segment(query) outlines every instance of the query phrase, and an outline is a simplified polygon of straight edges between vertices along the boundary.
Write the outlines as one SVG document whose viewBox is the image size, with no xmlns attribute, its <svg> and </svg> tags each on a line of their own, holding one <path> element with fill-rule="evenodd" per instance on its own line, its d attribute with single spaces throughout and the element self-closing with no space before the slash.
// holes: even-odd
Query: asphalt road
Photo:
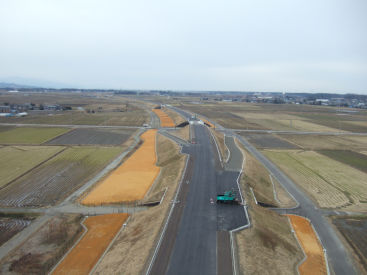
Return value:
<svg viewBox="0 0 367 275">
<path fill-rule="evenodd" d="M 237 179 L 242 166 L 242 155 L 238 155 L 239 150 L 233 142 L 229 147 L 232 152 L 233 159 L 228 166 L 228 170 L 223 170 L 219 160 L 218 152 L 209 131 L 206 126 L 195 123 L 191 125 L 192 133 L 196 143 L 184 145 L 182 151 L 190 155 L 190 164 L 186 170 L 186 175 L 181 187 L 171 217 L 149 274 L 232 274 L 232 266 L 231 250 L 228 231 L 246 225 L 247 221 L 243 206 L 237 205 L 216 204 L 216 195 L 227 190 L 235 190 L 240 201 Z M 189 119 L 190 115 L 182 111 L 182 115 Z M 235 163 L 237 160 L 241 164 Z"/>
</svg>

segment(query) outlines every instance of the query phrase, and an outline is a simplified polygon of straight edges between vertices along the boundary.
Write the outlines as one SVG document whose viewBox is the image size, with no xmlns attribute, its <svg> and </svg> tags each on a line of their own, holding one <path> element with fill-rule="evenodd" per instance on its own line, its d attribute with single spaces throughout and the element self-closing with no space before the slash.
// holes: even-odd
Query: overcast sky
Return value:
<svg viewBox="0 0 367 275">
<path fill-rule="evenodd" d="M 195 0 L 107 0 L 103 1 L 83 0 L 38 1 L 34 0 L 0 0 L 0 81 L 16 79 L 38 80 L 85 88 L 204 90 L 326 92 L 350 92 L 367 94 L 367 0 L 241 0 L 237 1 Z"/>
</svg>

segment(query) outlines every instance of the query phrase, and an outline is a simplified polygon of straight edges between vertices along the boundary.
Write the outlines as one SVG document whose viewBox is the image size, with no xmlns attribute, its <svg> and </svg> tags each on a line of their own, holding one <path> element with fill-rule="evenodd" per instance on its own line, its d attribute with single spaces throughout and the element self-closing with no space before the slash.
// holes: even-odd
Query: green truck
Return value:
<svg viewBox="0 0 367 275">
<path fill-rule="evenodd" d="M 224 194 L 218 194 L 217 197 L 217 203 L 232 204 L 237 204 L 241 203 L 239 201 L 235 196 L 236 192 L 232 190 L 233 191 L 225 191 Z"/>
</svg>

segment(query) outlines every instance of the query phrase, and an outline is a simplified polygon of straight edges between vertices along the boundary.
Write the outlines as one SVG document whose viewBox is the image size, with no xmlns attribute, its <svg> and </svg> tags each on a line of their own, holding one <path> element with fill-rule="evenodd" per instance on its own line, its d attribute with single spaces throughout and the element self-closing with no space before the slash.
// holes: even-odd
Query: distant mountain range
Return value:
<svg viewBox="0 0 367 275">
<path fill-rule="evenodd" d="M 39 87 L 30 85 L 26 85 L 13 83 L 4 82 L 0 82 L 0 88 L 17 89 L 26 89 L 41 88 Z"/>
</svg>

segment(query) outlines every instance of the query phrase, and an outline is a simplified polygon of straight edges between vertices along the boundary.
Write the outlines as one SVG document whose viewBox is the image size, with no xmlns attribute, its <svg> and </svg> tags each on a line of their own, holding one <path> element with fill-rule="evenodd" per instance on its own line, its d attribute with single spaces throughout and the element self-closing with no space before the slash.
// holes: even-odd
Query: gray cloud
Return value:
<svg viewBox="0 0 367 275">
<path fill-rule="evenodd" d="M 322 0 L 296 1 L 292 0 L 270 1 L 219 1 L 211 0 L 193 1 L 143 0 L 127 1 L 92 1 L 70 0 L 59 1 L 23 0 L 1 0 L 0 19 L 0 78 L 19 77 L 66 83 L 81 87 L 163 89 L 296 91 L 303 92 L 348 92 L 367 93 L 367 39 L 365 32 L 367 25 L 367 2 L 363 0 Z"/>
</svg>

